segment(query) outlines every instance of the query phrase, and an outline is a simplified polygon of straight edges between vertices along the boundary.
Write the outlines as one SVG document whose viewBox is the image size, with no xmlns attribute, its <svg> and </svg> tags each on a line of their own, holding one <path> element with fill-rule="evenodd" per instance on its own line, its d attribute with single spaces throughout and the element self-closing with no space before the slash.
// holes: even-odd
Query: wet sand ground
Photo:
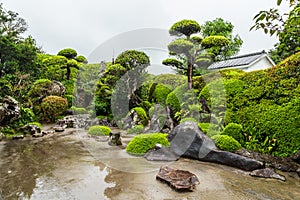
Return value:
<svg viewBox="0 0 300 200">
<path fill-rule="evenodd" d="M 291 177 L 286 173 L 287 181 L 283 182 L 276 180 L 255 178 L 250 176 L 245 172 L 230 167 L 181 158 L 179 161 L 169 163 L 155 162 L 149 162 L 141 157 L 135 157 L 127 154 L 124 149 L 109 146 L 105 138 L 97 140 L 87 137 L 85 131 L 76 131 L 71 129 L 64 133 L 48 136 L 38 139 L 18 141 L 10 141 L 0 142 L 0 199 L 106 199 L 119 200 L 134 199 L 157 200 L 207 199 L 275 199 L 300 199 L 300 179 L 296 177 Z M 174 168 L 188 170 L 197 175 L 200 181 L 195 192 L 179 193 L 174 191 L 166 185 L 156 180 L 155 177 L 161 165 L 168 165 Z M 129 138 L 123 140 L 128 143 Z"/>
</svg>

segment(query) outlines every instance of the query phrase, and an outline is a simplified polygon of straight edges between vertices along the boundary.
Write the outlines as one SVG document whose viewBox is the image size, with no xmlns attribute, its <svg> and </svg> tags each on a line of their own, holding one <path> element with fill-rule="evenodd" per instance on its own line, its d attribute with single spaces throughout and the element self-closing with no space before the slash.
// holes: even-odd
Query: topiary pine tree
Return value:
<svg viewBox="0 0 300 200">
<path fill-rule="evenodd" d="M 188 76 L 188 89 L 192 89 L 192 81 L 193 73 L 195 70 L 195 66 L 201 67 L 206 66 L 222 51 L 222 48 L 230 43 L 228 39 L 222 36 L 209 36 L 203 39 L 195 34 L 200 33 L 201 29 L 200 25 L 196 21 L 185 19 L 175 23 L 170 29 L 168 33 L 172 36 L 176 36 L 180 37 L 171 42 L 168 46 L 169 54 L 177 58 L 168 58 L 161 63 L 175 68 Z M 211 49 L 209 56 L 203 54 L 205 49 Z"/>
</svg>

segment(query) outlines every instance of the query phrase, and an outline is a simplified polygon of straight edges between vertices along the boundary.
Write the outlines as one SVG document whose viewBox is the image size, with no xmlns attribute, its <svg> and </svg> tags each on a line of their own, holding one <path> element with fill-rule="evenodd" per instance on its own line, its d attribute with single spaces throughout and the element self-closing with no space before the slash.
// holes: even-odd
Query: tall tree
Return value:
<svg viewBox="0 0 300 200">
<path fill-rule="evenodd" d="M 175 23 L 169 30 L 170 35 L 180 37 L 169 43 L 168 47 L 170 54 L 176 58 L 169 58 L 161 62 L 165 65 L 171 66 L 183 71 L 188 77 L 188 88 L 191 89 L 192 87 L 192 78 L 195 67 L 201 67 L 204 63 L 208 63 L 214 60 L 217 55 L 222 51 L 222 48 L 230 43 L 230 42 L 226 37 L 222 36 L 209 36 L 203 39 L 194 34 L 199 34 L 201 30 L 200 25 L 196 21 L 185 19 Z M 210 56 L 204 54 L 204 49 L 210 49 Z"/>
<path fill-rule="evenodd" d="M 220 54 L 216 56 L 216 60 L 224 60 L 238 53 L 243 43 L 243 42 L 239 35 L 233 35 L 233 29 L 234 27 L 232 23 L 224 20 L 225 19 L 220 18 L 216 18 L 215 20 L 210 21 L 206 21 L 201 27 L 201 35 L 202 37 L 215 36 L 217 35 L 226 37 L 230 42 L 230 44 L 224 47 Z"/>
<path fill-rule="evenodd" d="M 26 38 L 22 38 L 22 34 L 27 30 L 27 25 L 24 19 L 20 18 L 17 13 L 10 11 L 5 10 L 2 3 L 0 5 L 0 78 L 5 74 L 13 74 L 17 71 L 21 71 L 24 73 L 28 73 L 33 71 L 32 68 L 36 54 L 39 49 L 37 48 L 34 40 L 30 37 Z"/>
</svg>

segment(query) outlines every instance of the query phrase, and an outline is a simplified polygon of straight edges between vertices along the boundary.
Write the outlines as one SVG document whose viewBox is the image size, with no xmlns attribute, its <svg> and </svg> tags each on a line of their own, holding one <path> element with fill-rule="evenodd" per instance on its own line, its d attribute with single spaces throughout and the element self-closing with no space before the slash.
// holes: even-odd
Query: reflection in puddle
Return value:
<svg viewBox="0 0 300 200">
<path fill-rule="evenodd" d="M 114 200 L 135 199 L 147 200 L 152 199 L 237 199 L 297 199 L 300 195 L 300 179 L 288 177 L 286 183 L 275 180 L 254 178 L 239 170 L 224 166 L 185 159 L 169 163 L 150 162 L 140 157 L 133 157 L 117 147 L 109 147 L 106 142 L 97 142 L 91 139 L 84 139 L 70 132 L 41 139 L 0 142 L 0 200 L 5 199 L 81 199 L 110 199 Z M 178 193 L 174 191 L 165 184 L 158 182 L 155 178 L 160 166 L 167 164 L 174 168 L 187 170 L 197 175 L 200 181 L 195 192 L 189 193 Z"/>
</svg>

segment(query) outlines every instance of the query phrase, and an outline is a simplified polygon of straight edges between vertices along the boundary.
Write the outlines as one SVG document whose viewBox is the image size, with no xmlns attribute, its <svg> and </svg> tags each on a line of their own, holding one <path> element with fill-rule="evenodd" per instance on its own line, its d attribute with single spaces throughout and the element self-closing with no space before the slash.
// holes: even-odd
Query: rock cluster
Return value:
<svg viewBox="0 0 300 200">
<path fill-rule="evenodd" d="M 7 125 L 20 118 L 21 117 L 20 110 L 20 106 L 18 102 L 13 98 L 9 96 L 5 96 L 0 104 L 0 125 L 3 126 Z"/>
</svg>

